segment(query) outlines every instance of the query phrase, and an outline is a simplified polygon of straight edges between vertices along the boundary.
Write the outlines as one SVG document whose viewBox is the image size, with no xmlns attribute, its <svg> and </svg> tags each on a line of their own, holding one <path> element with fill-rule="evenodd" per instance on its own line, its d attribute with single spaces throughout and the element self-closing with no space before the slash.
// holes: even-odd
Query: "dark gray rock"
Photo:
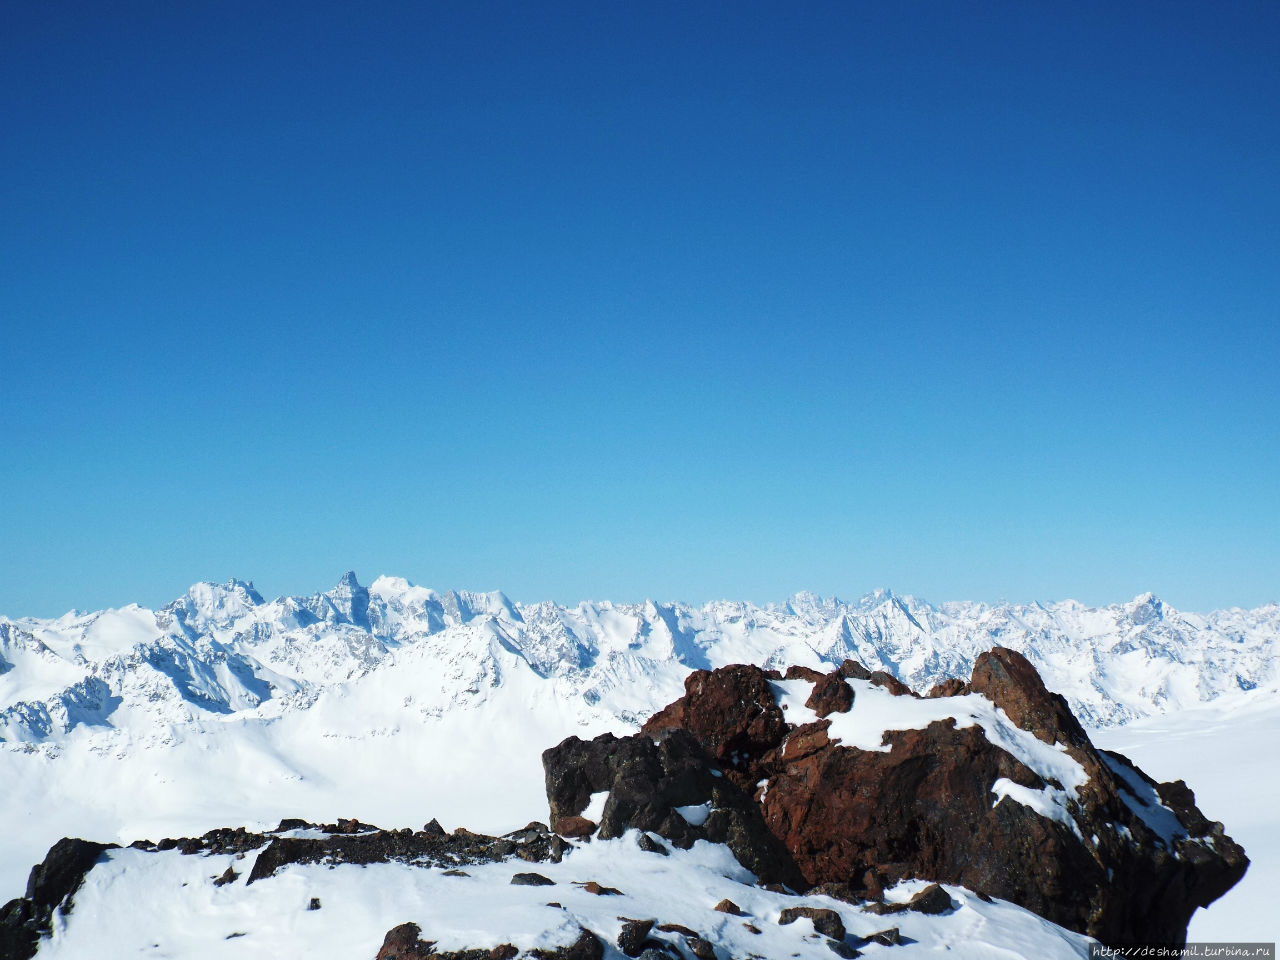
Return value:
<svg viewBox="0 0 1280 960">
<path fill-rule="evenodd" d="M 778 923 L 783 925 L 790 924 L 801 918 L 807 918 L 811 920 L 816 931 L 835 940 L 843 940 L 845 936 L 845 930 L 841 917 L 836 911 L 826 908 L 800 906 L 784 908 L 781 912 Z"/>
<path fill-rule="evenodd" d="M 534 872 L 521 872 L 513 875 L 510 881 L 511 885 L 519 885 L 540 886 L 555 885 L 554 881 L 541 874 Z"/>
</svg>

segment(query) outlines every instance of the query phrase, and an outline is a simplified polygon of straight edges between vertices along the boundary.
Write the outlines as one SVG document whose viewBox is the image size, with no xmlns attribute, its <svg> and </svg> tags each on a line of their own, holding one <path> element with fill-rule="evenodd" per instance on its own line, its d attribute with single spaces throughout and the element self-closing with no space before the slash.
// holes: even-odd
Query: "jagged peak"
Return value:
<svg viewBox="0 0 1280 960">
<path fill-rule="evenodd" d="M 855 604 L 856 608 L 863 610 L 873 609 L 886 603 L 896 600 L 897 596 L 893 590 L 885 587 L 879 587 L 862 595 Z"/>
<path fill-rule="evenodd" d="M 1148 591 L 1135 597 L 1130 603 L 1123 605 L 1123 609 L 1138 623 L 1164 619 L 1167 611 L 1166 604 L 1152 592 Z"/>
<path fill-rule="evenodd" d="M 844 605 L 843 601 L 834 596 L 825 598 L 818 594 L 807 590 L 803 590 L 792 594 L 782 606 L 783 610 L 795 616 L 808 617 L 815 615 L 825 616 L 829 618 L 835 616 Z"/>
<path fill-rule="evenodd" d="M 331 592 L 346 591 L 354 593 L 365 589 L 359 582 L 356 573 L 351 570 L 347 570 L 341 577 Z"/>
</svg>

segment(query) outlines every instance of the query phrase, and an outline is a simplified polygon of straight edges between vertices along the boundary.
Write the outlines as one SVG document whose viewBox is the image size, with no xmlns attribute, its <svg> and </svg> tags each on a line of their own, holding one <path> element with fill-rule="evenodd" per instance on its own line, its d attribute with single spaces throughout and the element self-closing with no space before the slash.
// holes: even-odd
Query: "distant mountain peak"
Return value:
<svg viewBox="0 0 1280 960">
<path fill-rule="evenodd" d="M 357 574 L 352 570 L 347 570 L 341 577 L 335 586 L 335 590 L 340 589 L 345 589 L 351 591 L 363 589 L 357 578 Z"/>
</svg>

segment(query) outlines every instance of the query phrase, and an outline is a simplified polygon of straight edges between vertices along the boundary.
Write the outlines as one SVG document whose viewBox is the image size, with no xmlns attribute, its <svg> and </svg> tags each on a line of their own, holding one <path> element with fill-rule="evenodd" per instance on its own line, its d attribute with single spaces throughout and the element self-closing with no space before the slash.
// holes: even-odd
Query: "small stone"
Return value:
<svg viewBox="0 0 1280 960">
<path fill-rule="evenodd" d="M 238 878 L 239 874 L 235 872 L 231 866 L 228 866 L 225 872 L 213 881 L 215 886 L 222 886 L 233 882 Z"/>
<path fill-rule="evenodd" d="M 536 960 L 602 960 L 604 953 L 604 946 L 600 939 L 588 930 L 580 928 L 579 937 L 572 943 L 552 950 L 544 949 L 535 949 L 529 954 Z"/>
<path fill-rule="evenodd" d="M 860 952 L 842 941 L 829 939 L 825 941 L 829 949 L 838 956 L 847 960 L 852 960 L 862 955 Z"/>
<path fill-rule="evenodd" d="M 437 819 L 434 818 L 424 825 L 423 832 L 429 835 L 441 837 L 448 835 Z"/>
<path fill-rule="evenodd" d="M 309 911 L 315 911 L 321 909 L 321 900 L 317 897 L 311 897 L 307 909 Z"/>
<path fill-rule="evenodd" d="M 557 820 L 553 826 L 554 832 L 559 836 L 572 839 L 579 839 L 589 837 L 594 834 L 598 826 L 595 822 L 581 816 L 566 816 Z"/>
<path fill-rule="evenodd" d="M 866 937 L 865 940 L 887 946 L 899 945 L 901 941 L 900 936 L 899 928 L 893 927 L 872 934 Z"/>
<path fill-rule="evenodd" d="M 696 931 L 684 925 L 672 923 L 666 923 L 657 925 L 656 929 L 662 932 L 678 933 L 688 938 L 695 938 L 700 935 Z"/>
<path fill-rule="evenodd" d="M 519 951 L 513 944 L 505 943 L 494 947 L 490 950 L 489 955 L 490 960 L 512 960 L 518 955 Z"/>
<path fill-rule="evenodd" d="M 468 877 L 471 875 L 461 869 L 449 869 L 444 871 L 443 870 L 443 875 L 457 877 Z"/>
<path fill-rule="evenodd" d="M 698 960 L 715 960 L 716 956 L 713 944 L 709 941 L 700 937 L 695 937 L 687 940 L 687 944 L 690 950 Z"/>
<path fill-rule="evenodd" d="M 577 884 L 586 892 L 599 896 L 605 896 L 620 895 L 621 891 L 615 888 L 604 886 L 595 881 L 587 881 L 589 882 Z"/>
<path fill-rule="evenodd" d="M 744 922 L 743 927 L 751 933 L 757 935 L 761 934 L 761 930 L 753 924 L 748 922 Z"/>
<path fill-rule="evenodd" d="M 503 859 L 512 855 L 517 851 L 517 846 L 514 841 L 506 840 L 500 840 L 488 846 L 486 853 L 489 858 L 494 860 Z"/>
<path fill-rule="evenodd" d="M 851 904 L 860 904 L 864 900 L 852 886 L 846 883 L 834 882 L 820 884 L 806 891 L 806 896 L 822 895 Z"/>
<path fill-rule="evenodd" d="M 638 957 L 644 948 L 645 942 L 655 922 L 652 918 L 645 920 L 630 920 L 624 923 L 616 942 L 619 949 L 628 957 Z"/>
<path fill-rule="evenodd" d="M 536 872 L 521 872 L 513 875 L 510 882 L 513 885 L 523 885 L 538 886 L 555 885 L 554 881 Z"/>
<path fill-rule="evenodd" d="M 907 904 L 908 909 L 928 915 L 935 915 L 945 913 L 951 910 L 953 905 L 950 895 L 938 884 L 934 883 L 917 893 Z"/>
<path fill-rule="evenodd" d="M 824 678 L 824 674 L 817 670 L 800 665 L 793 664 L 788 667 L 784 675 L 785 680 L 803 680 L 812 683 L 816 683 Z"/>
<path fill-rule="evenodd" d="M 713 910 L 737 916 L 744 916 L 743 911 L 732 901 L 726 898 L 722 900 L 714 906 Z"/>
<path fill-rule="evenodd" d="M 668 856 L 669 852 L 666 847 L 656 841 L 647 833 L 641 832 L 638 837 L 637 844 L 643 851 L 658 854 L 664 856 Z"/>
<path fill-rule="evenodd" d="M 857 660 L 847 659 L 842 662 L 838 671 L 840 675 L 846 678 L 853 678 L 865 680 L 870 678 L 871 672 Z"/>
<path fill-rule="evenodd" d="M 782 910 L 778 922 L 783 925 L 792 923 L 801 918 L 807 918 L 811 920 L 816 931 L 834 940 L 841 941 L 845 938 L 845 930 L 841 917 L 836 911 L 826 908 L 802 907 L 790 907 Z"/>
<path fill-rule="evenodd" d="M 862 911 L 875 915 L 891 915 L 905 912 L 908 908 L 907 903 L 889 903 L 874 901 L 866 903 L 862 907 Z"/>
</svg>

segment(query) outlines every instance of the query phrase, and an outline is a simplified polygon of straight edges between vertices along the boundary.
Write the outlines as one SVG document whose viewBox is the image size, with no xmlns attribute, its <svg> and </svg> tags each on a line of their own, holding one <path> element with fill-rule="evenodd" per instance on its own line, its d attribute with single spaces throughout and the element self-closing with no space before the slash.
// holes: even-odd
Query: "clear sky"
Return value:
<svg viewBox="0 0 1280 960">
<path fill-rule="evenodd" d="M 0 9 L 0 612 L 27 616 L 176 598 L 195 580 L 252 579 L 267 596 L 327 589 L 348 567 L 443 588 L 502 589 L 517 600 L 780 598 L 801 589 L 853 597 L 880 585 L 931 599 L 1121 601 L 1147 589 L 1188 610 L 1280 600 L 1280 5 L 1273 3 L 475 3 L 22 2 Z"/>
</svg>

